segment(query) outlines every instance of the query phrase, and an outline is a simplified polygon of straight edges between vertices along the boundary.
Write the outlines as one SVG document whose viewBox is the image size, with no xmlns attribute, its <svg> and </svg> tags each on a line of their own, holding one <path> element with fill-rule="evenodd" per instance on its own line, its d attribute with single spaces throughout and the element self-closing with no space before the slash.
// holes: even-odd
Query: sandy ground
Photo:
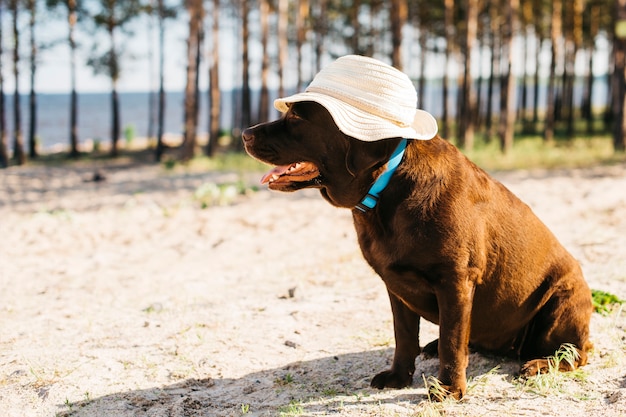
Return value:
<svg viewBox="0 0 626 417">
<path fill-rule="evenodd" d="M 394 344 L 390 309 L 383 283 L 361 259 L 348 211 L 331 207 L 314 191 L 288 195 L 261 191 L 236 198 L 228 205 L 203 208 L 193 192 L 242 179 L 238 174 L 168 172 L 156 166 L 98 162 L 104 181 L 93 183 L 93 166 L 11 168 L 0 173 L 0 415 L 7 417 L 38 416 L 409 416 L 432 415 L 461 416 L 626 416 L 626 314 L 617 308 L 607 315 L 594 314 L 591 326 L 595 349 L 584 372 L 557 378 L 545 390 L 517 379 L 518 362 L 472 353 L 468 370 L 470 391 L 464 402 L 429 403 L 423 378 L 437 373 L 437 359 L 418 358 L 414 384 L 409 389 L 376 391 L 369 388 L 370 377 L 390 364 Z M 581 262 L 590 286 L 626 298 L 626 164 L 616 166 L 557 171 L 518 171 L 495 175 L 528 203 Z M 437 337 L 436 326 L 422 325 L 422 345 Z M 257 174 L 243 180 L 257 181 Z"/>
</svg>

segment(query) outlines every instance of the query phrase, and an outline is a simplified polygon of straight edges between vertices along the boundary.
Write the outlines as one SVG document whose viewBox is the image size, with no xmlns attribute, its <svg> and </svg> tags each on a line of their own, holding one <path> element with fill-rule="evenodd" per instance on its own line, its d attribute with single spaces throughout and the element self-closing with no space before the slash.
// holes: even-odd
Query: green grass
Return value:
<svg viewBox="0 0 626 417">
<path fill-rule="evenodd" d="M 587 374 L 580 367 L 572 371 L 564 372 L 560 371 L 559 367 L 562 362 L 566 362 L 572 366 L 579 356 L 578 352 L 574 345 L 568 344 L 563 344 L 555 353 L 553 356 L 548 357 L 548 371 L 528 378 L 522 381 L 522 389 L 542 396 L 548 396 L 557 393 L 563 393 L 567 392 L 566 383 L 572 379 L 584 380 Z"/>
<path fill-rule="evenodd" d="M 615 305 L 619 305 L 626 302 L 615 295 L 601 290 L 592 290 L 592 300 L 593 306 L 595 311 L 603 315 L 606 315 L 610 313 Z"/>
<path fill-rule="evenodd" d="M 268 165 L 260 162 L 251 157 L 244 152 L 227 152 L 213 157 L 201 156 L 197 156 L 191 160 L 185 163 L 178 162 L 174 159 L 167 159 L 164 163 L 165 168 L 173 171 L 182 170 L 195 172 L 216 171 L 230 171 L 245 172 L 264 171 L 268 170 Z"/>
<path fill-rule="evenodd" d="M 562 140 L 555 140 L 552 144 L 545 143 L 540 136 L 530 136 L 522 138 L 516 138 L 512 150 L 506 154 L 502 154 L 497 139 L 488 143 L 480 142 L 476 143 L 473 150 L 463 152 L 480 167 L 489 171 L 542 168 L 552 169 L 557 168 L 573 168 L 591 166 L 599 164 L 608 164 L 626 161 L 626 153 L 615 153 L 612 146 L 612 140 L 610 136 L 596 136 L 588 138 L 577 138 L 570 141 Z"/>
<path fill-rule="evenodd" d="M 292 400 L 289 404 L 284 406 L 280 407 L 279 412 L 281 417 L 293 417 L 302 415 L 304 412 L 304 408 L 299 400 Z"/>
</svg>

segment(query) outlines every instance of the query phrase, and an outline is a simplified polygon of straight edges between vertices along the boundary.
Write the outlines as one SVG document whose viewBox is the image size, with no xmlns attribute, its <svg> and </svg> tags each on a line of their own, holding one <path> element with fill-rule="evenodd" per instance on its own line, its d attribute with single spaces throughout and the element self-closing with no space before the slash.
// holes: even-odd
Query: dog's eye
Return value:
<svg viewBox="0 0 626 417">
<path fill-rule="evenodd" d="M 296 119 L 303 120 L 304 118 L 302 114 L 298 111 L 292 107 L 291 107 L 289 111 L 288 116 L 294 119 Z"/>
<path fill-rule="evenodd" d="M 303 120 L 303 118 L 298 114 L 294 112 L 290 112 L 287 117 L 289 117 L 287 118 L 294 121 L 299 120 Z"/>
</svg>

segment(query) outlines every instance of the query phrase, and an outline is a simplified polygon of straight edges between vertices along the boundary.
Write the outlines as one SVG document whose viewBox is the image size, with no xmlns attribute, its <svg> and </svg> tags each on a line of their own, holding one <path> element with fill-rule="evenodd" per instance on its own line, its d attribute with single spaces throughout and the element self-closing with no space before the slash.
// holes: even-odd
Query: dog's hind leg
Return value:
<svg viewBox="0 0 626 417">
<path fill-rule="evenodd" d="M 573 280 L 573 285 L 564 285 L 557 290 L 534 318 L 521 351 L 520 357 L 525 361 L 520 371 L 520 375 L 526 377 L 548 372 L 558 364 L 559 371 L 570 371 L 587 364 L 587 353 L 593 345 L 589 342 L 589 323 L 592 311 L 591 294 L 583 280 Z M 573 355 L 554 355 L 561 347 L 568 344 L 574 345 L 575 350 Z"/>
<path fill-rule="evenodd" d="M 439 339 L 435 339 L 424 346 L 421 350 L 421 354 L 422 354 L 424 358 L 434 358 L 438 357 L 438 353 Z"/>
<path fill-rule="evenodd" d="M 419 330 L 420 316 L 411 310 L 396 296 L 389 292 L 394 322 L 394 330 L 396 345 L 393 362 L 391 369 L 381 372 L 374 377 L 371 382 L 371 386 L 378 389 L 389 388 L 401 388 L 411 385 L 415 367 L 415 359 L 420 352 L 419 341 Z"/>
</svg>

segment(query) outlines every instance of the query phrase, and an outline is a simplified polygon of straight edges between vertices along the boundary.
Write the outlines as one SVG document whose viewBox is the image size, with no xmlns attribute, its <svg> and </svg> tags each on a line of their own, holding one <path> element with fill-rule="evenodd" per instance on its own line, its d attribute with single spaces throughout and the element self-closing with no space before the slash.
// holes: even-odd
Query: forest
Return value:
<svg viewBox="0 0 626 417">
<path fill-rule="evenodd" d="M 67 144 L 70 158 L 82 154 L 76 120 L 80 107 L 77 100 L 76 78 L 78 49 L 88 47 L 77 42 L 75 33 L 79 27 L 105 36 L 105 45 L 91 49 L 87 65 L 110 79 L 111 133 L 110 154 L 116 157 L 121 134 L 118 83 L 125 42 L 141 19 L 149 19 L 158 30 L 154 42 L 159 83 L 149 107 L 155 121 L 154 158 L 159 161 L 167 151 L 181 160 L 189 160 L 199 151 L 198 131 L 206 131 L 209 139 L 201 145 L 203 154 L 214 155 L 224 129 L 220 124 L 221 101 L 220 70 L 225 22 L 236 22 L 237 108 L 233 110 L 233 135 L 249 125 L 272 119 L 271 98 L 304 89 L 317 71 L 339 56 L 351 53 L 376 57 L 406 72 L 414 81 L 420 104 L 428 87 L 437 86 L 441 108 L 425 110 L 439 114 L 440 134 L 464 149 L 472 149 L 477 141 L 496 141 L 504 154 L 512 148 L 515 138 L 525 134 L 540 135 L 546 143 L 597 134 L 610 134 L 615 152 L 623 152 L 626 144 L 624 106 L 626 87 L 626 0 L 466 0 L 409 1 L 397 0 L 257 0 L 248 1 L 198 0 L 0 0 L 0 168 L 37 158 L 37 93 L 34 81 L 39 62 L 38 53 L 41 42 L 37 36 L 41 19 L 54 19 L 54 25 L 63 26 L 70 58 L 66 70 L 71 79 L 70 124 Z M 186 49 L 184 119 L 181 144 L 172 150 L 163 142 L 163 121 L 165 108 L 164 63 L 168 56 L 164 40 L 169 36 L 167 21 L 180 21 L 189 29 L 180 46 Z M 23 126 L 17 83 L 13 92 L 4 91 L 7 78 L 29 77 L 30 84 L 28 113 Z M 604 75 L 593 72 L 599 43 L 608 44 Z M 594 105 L 594 86 L 601 78 L 609 86 L 603 106 Z M 208 112 L 209 126 L 199 126 L 199 111 Z M 13 117 L 14 132 L 8 138 L 6 117 Z M 209 80 L 206 92 L 198 87 L 201 74 Z M 12 114 L 6 114 L 8 94 L 15 101 Z M 200 94 L 206 94 L 209 104 L 205 110 L 199 106 Z M 235 150 L 240 141 L 232 140 Z"/>
</svg>

